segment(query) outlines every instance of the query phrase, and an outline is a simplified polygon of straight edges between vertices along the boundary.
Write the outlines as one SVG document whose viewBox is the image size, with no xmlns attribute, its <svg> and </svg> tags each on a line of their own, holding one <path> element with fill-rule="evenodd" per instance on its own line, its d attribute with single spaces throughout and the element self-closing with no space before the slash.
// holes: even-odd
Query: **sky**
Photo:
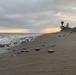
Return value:
<svg viewBox="0 0 76 75">
<path fill-rule="evenodd" d="M 55 32 L 60 30 L 60 24 L 61 26 L 60 22 L 63 21 L 64 21 L 64 25 L 67 25 L 65 24 L 69 23 L 70 27 L 75 27 L 76 25 L 76 0 L 0 0 L 0 32 L 9 33 L 48 33 Z"/>
</svg>

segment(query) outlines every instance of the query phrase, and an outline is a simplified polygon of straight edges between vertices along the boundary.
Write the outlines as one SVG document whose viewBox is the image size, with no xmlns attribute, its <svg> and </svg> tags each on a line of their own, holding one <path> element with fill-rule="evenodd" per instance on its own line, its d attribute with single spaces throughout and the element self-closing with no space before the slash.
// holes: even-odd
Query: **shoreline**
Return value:
<svg viewBox="0 0 76 75">
<path fill-rule="evenodd" d="M 7 40 L 6 39 L 3 40 L 2 38 L 2 41 L 0 40 L 1 42 L 4 42 L 0 44 L 0 52 L 2 52 L 0 54 L 6 52 L 7 50 L 10 50 L 10 48 L 15 47 L 15 46 L 19 46 L 20 44 L 22 44 L 22 43 L 26 43 L 31 41 L 34 41 L 35 38 L 37 38 L 38 36 L 41 36 L 42 34 L 32 34 L 30 33 L 30 34 L 24 35 L 24 34 L 15 34 L 13 33 L 13 35 L 12 34 L 8 33 L 9 35 L 6 34 L 5 32 L 6 36 L 10 37 L 9 36 L 15 37 L 16 36 L 17 38 L 15 38 L 13 39 L 12 37 L 11 40 L 9 42 L 6 42 L 8 40 L 8 37 Z M 1 34 L 1 35 L 4 35 L 4 34 Z M 17 36 L 17 35 L 19 35 Z M 21 35 L 23 35 L 21 36 Z M 20 36 L 18 37 L 18 36 Z M 22 36 L 24 36 L 22 37 Z M 17 38 L 19 38 L 17 39 Z M 5 40 L 5 41 L 4 41 Z"/>
<path fill-rule="evenodd" d="M 76 46 L 75 48 L 76 42 L 76 33 L 64 32 L 63 33 L 59 32 L 57 33 L 53 33 L 45 34 L 36 38 L 35 41 L 33 41 L 26 43 L 22 43 L 21 45 L 13 47 L 7 52 L 2 54 L 0 54 L 0 74 L 3 75 L 10 75 L 8 74 L 13 75 L 75 75 L 76 71 L 76 66 L 75 68 L 76 63 L 76 59 L 75 61 L 76 55 Z M 55 51 L 52 53 L 48 53 L 49 50 L 50 52 L 50 48 L 51 49 Z"/>
</svg>

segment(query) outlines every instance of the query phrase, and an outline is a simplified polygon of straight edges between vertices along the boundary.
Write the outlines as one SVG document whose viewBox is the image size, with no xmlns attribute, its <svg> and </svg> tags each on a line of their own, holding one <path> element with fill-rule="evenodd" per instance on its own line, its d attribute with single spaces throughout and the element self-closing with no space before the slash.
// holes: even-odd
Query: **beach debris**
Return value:
<svg viewBox="0 0 76 75">
<path fill-rule="evenodd" d="M 70 32 L 70 34 L 72 33 L 74 32 Z"/>
<path fill-rule="evenodd" d="M 57 37 L 62 37 L 60 35 Z"/>
<path fill-rule="evenodd" d="M 21 43 L 26 43 L 26 41 L 22 41 Z"/>
<path fill-rule="evenodd" d="M 21 54 L 21 52 L 17 52 L 17 54 Z"/>
<path fill-rule="evenodd" d="M 63 36 L 65 36 L 64 34 Z"/>
<path fill-rule="evenodd" d="M 11 47 L 9 46 L 11 45 L 7 44 L 4 46 Z"/>
<path fill-rule="evenodd" d="M 13 50 L 13 52 L 15 51 L 17 50 Z"/>
<path fill-rule="evenodd" d="M 27 42 L 29 42 L 29 39 L 26 39 Z"/>
<path fill-rule="evenodd" d="M 46 45 L 41 45 L 44 47 Z"/>
<path fill-rule="evenodd" d="M 11 50 L 9 48 L 6 50 Z"/>
<path fill-rule="evenodd" d="M 5 45 L 4 44 L 0 44 L 0 47 L 5 47 Z"/>
<path fill-rule="evenodd" d="M 50 49 L 49 51 L 48 49 L 48 53 L 54 53 L 54 50 Z"/>
<path fill-rule="evenodd" d="M 16 53 L 19 54 L 26 52 L 26 53 L 30 51 L 26 51 L 22 50 L 22 51 Z"/>
<path fill-rule="evenodd" d="M 38 47 L 34 50 L 36 51 L 40 51 L 40 48 Z"/>
<path fill-rule="evenodd" d="M 14 44 L 17 44 L 17 42 L 14 42 Z"/>
<path fill-rule="evenodd" d="M 21 53 L 26 52 L 22 50 Z"/>
<path fill-rule="evenodd" d="M 16 57 L 16 54 L 13 54 L 14 57 Z"/>
<path fill-rule="evenodd" d="M 26 50 L 26 48 L 23 48 L 23 50 Z"/>
<path fill-rule="evenodd" d="M 76 27 L 74 27 L 73 30 L 73 32 L 76 32 Z"/>
<path fill-rule="evenodd" d="M 27 53 L 30 51 L 25 51 Z"/>
<path fill-rule="evenodd" d="M 55 47 L 57 45 L 53 45 L 50 47 Z"/>
<path fill-rule="evenodd" d="M 54 34 L 56 33 L 51 33 Z"/>
</svg>

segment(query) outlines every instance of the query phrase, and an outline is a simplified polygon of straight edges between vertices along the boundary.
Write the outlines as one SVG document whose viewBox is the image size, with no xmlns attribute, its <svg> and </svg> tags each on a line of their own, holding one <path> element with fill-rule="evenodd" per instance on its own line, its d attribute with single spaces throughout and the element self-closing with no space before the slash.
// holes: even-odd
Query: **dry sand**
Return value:
<svg viewBox="0 0 76 75">
<path fill-rule="evenodd" d="M 8 52 L 1 54 L 0 55 L 0 75 L 76 75 L 76 33 L 64 32 L 62 33 L 46 34 L 39 37 L 35 39 L 35 41 L 27 43 L 23 43 L 19 46 L 14 47 L 9 50 L 8 51 Z M 52 49 L 54 50 L 54 53 L 48 53 L 48 49 L 49 50 Z M 36 48 L 40 48 L 40 50 L 39 51 L 35 51 Z"/>
</svg>

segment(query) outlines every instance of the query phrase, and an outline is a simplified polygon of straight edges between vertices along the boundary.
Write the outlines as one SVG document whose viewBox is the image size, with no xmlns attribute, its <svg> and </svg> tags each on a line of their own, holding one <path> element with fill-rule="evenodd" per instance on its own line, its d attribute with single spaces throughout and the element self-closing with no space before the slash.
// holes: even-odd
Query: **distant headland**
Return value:
<svg viewBox="0 0 76 75">
<path fill-rule="evenodd" d="M 66 24 L 66 26 L 64 26 L 64 21 L 61 21 L 61 27 L 60 25 L 61 33 L 63 31 L 67 31 L 76 32 L 76 27 L 73 28 L 69 27 L 69 23 Z"/>
</svg>

